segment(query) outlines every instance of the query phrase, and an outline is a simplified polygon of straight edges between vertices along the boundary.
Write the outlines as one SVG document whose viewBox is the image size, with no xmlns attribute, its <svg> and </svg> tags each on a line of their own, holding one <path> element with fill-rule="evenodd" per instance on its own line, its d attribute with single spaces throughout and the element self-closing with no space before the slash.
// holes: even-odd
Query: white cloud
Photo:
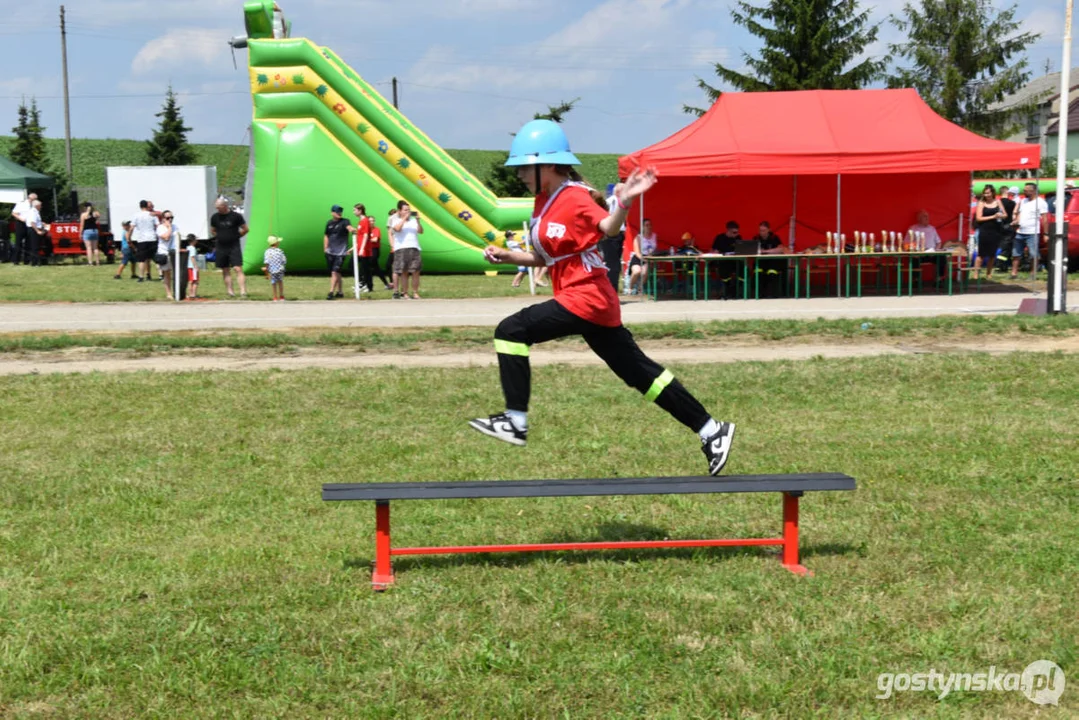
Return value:
<svg viewBox="0 0 1079 720">
<path fill-rule="evenodd" d="M 223 66 L 229 51 L 224 33 L 218 29 L 200 28 L 178 28 L 145 44 L 136 55 L 131 66 L 132 72 L 137 75 L 144 75 L 162 68 L 191 68 L 192 64 L 206 66 Z"/>
<path fill-rule="evenodd" d="M 692 50 L 682 50 L 687 37 L 677 22 L 679 12 L 689 7 L 689 0 L 607 0 L 568 23 L 559 30 L 538 41 L 498 46 L 485 49 L 433 46 L 413 65 L 408 76 L 414 83 L 454 90 L 516 91 L 516 95 L 556 90 L 566 98 L 610 82 L 613 77 L 624 71 L 646 70 L 690 63 L 704 67 L 727 54 L 722 48 L 699 46 Z M 500 5 L 502 0 L 472 0 L 480 3 Z"/>
</svg>

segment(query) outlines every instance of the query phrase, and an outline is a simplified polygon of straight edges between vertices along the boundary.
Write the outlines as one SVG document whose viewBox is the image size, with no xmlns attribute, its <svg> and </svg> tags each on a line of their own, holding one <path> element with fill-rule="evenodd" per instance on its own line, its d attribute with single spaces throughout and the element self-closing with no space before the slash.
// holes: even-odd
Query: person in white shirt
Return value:
<svg viewBox="0 0 1079 720">
<path fill-rule="evenodd" d="M 180 236 L 178 227 L 174 223 L 173 212 L 165 210 L 161 216 L 161 221 L 157 226 L 155 233 L 157 237 L 154 260 L 158 264 L 160 273 L 166 292 L 167 300 L 174 300 L 172 281 L 173 268 L 172 259 L 175 250 L 178 246 Z"/>
<path fill-rule="evenodd" d="M 916 223 L 910 226 L 909 232 L 918 233 L 924 233 L 925 241 L 924 249 L 927 251 L 936 251 L 940 249 L 943 243 L 935 227 L 929 223 L 929 213 L 924 209 L 917 212 L 916 219 Z M 939 277 L 947 272 L 947 260 L 943 257 L 936 257 L 934 262 Z"/>
<path fill-rule="evenodd" d="M 1035 183 L 1025 183 L 1024 188 L 1024 196 L 1018 203 L 1012 223 L 1016 230 L 1013 245 L 1011 279 L 1017 279 L 1020 262 L 1024 247 L 1028 250 L 1032 264 L 1032 274 L 1037 272 L 1039 252 L 1039 236 L 1048 241 L 1048 205 L 1044 199 L 1036 195 L 1037 187 Z"/>
<path fill-rule="evenodd" d="M 424 232 L 418 213 L 413 212 L 406 200 L 398 201 L 396 216 L 392 218 L 389 224 L 393 234 L 395 298 L 407 298 L 409 285 L 408 278 L 412 278 L 412 299 L 419 299 L 420 272 L 422 268 L 421 249 L 418 236 Z"/>
<path fill-rule="evenodd" d="M 150 264 L 153 260 L 156 253 L 158 241 L 156 230 L 158 222 L 156 215 L 152 211 L 152 203 L 143 199 L 140 203 L 140 211 L 132 221 L 132 229 L 131 242 L 135 243 L 136 253 L 136 261 L 141 269 L 139 283 L 149 278 L 151 273 Z"/>
<path fill-rule="evenodd" d="M 32 266 L 40 266 L 42 263 L 40 255 L 40 248 L 41 238 L 47 235 L 48 228 L 44 225 L 40 212 L 42 205 L 39 200 L 34 200 L 25 215 L 27 230 L 27 238 L 23 261 Z"/>
<path fill-rule="evenodd" d="M 629 294 L 642 294 L 645 280 L 647 276 L 648 267 L 644 258 L 656 254 L 659 240 L 653 230 L 651 219 L 644 218 L 641 229 L 634 239 L 634 246 L 630 259 Z"/>
<path fill-rule="evenodd" d="M 26 218 L 38 196 L 34 193 L 30 193 L 26 198 L 15 205 L 12 211 L 12 217 L 15 221 L 15 244 L 10 249 L 6 257 L 0 257 L 0 261 L 9 260 L 15 264 L 19 264 L 23 262 L 29 262 L 29 258 L 25 256 L 28 236 Z"/>
<path fill-rule="evenodd" d="M 916 223 L 909 227 L 910 232 L 925 234 L 925 250 L 929 251 L 939 249 L 942 244 L 940 237 L 935 227 L 929 224 L 929 215 L 927 211 L 923 209 L 918 211 L 916 218 Z"/>
</svg>

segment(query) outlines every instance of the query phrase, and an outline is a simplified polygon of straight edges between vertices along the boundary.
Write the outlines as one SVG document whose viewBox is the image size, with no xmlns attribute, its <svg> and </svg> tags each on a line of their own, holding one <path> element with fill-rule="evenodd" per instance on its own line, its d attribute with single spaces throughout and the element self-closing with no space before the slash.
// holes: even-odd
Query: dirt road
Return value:
<svg viewBox="0 0 1079 720">
<path fill-rule="evenodd" d="M 177 350 L 146 356 L 125 352 L 87 348 L 79 348 L 60 352 L 30 353 L 0 357 L 0 375 L 145 371 L 162 372 L 235 371 L 368 368 L 377 367 L 472 367 L 496 364 L 494 349 L 479 351 L 457 351 L 440 349 L 393 353 L 362 352 L 352 349 L 301 348 L 287 352 L 255 350 Z M 907 338 L 893 341 L 879 340 L 800 338 L 781 342 L 749 341 L 702 344 L 698 341 L 677 341 L 643 342 L 642 346 L 647 354 L 663 364 L 720 363 L 747 361 L 803 360 L 816 357 L 836 358 L 937 353 L 981 353 L 1000 354 L 1019 351 L 1079 353 L 1079 337 L 1016 337 L 945 339 Z M 581 344 L 554 343 L 534 348 L 531 360 L 535 364 L 601 365 L 601 361 Z"/>
</svg>

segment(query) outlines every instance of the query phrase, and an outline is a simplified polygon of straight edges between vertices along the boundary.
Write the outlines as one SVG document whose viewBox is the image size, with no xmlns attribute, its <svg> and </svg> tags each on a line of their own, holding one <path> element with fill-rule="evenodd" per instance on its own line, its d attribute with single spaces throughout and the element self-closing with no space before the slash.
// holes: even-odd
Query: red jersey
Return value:
<svg viewBox="0 0 1079 720">
<path fill-rule="evenodd" d="M 561 305 L 576 316 L 602 326 L 615 327 L 621 325 L 620 308 L 618 298 L 607 277 L 607 270 L 596 248 L 605 235 L 598 224 L 610 214 L 594 202 L 587 188 L 579 184 L 565 184 L 553 197 L 553 202 L 547 195 L 539 194 L 535 199 L 532 236 L 534 246 L 547 263 L 555 299 Z"/>
<path fill-rule="evenodd" d="M 372 253 L 371 245 L 372 241 L 369 236 L 372 225 L 370 218 L 365 216 L 358 223 L 355 238 L 360 257 L 370 257 Z M 364 240 L 365 235 L 368 238 L 365 246 Z"/>
</svg>

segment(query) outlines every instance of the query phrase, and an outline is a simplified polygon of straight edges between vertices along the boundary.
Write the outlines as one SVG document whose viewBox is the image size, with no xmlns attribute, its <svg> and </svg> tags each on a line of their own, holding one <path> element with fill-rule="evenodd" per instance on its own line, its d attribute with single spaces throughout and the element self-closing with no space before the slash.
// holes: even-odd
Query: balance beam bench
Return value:
<svg viewBox="0 0 1079 720">
<path fill-rule="evenodd" d="M 376 516 L 376 549 L 372 581 L 373 590 L 384 590 L 395 582 L 391 560 L 392 556 L 436 554 L 701 547 L 734 546 L 781 546 L 782 566 L 800 576 L 809 572 L 799 561 L 799 500 L 804 493 L 815 491 L 848 491 L 856 488 L 854 478 L 840 473 L 813 474 L 680 477 L 498 481 L 380 483 L 358 484 L 323 484 L 322 495 L 324 501 L 374 501 Z M 390 502 L 396 500 L 563 497 L 745 493 L 776 492 L 783 494 L 783 537 L 765 538 L 661 540 L 478 545 L 427 547 L 392 547 L 390 532 Z"/>
</svg>

